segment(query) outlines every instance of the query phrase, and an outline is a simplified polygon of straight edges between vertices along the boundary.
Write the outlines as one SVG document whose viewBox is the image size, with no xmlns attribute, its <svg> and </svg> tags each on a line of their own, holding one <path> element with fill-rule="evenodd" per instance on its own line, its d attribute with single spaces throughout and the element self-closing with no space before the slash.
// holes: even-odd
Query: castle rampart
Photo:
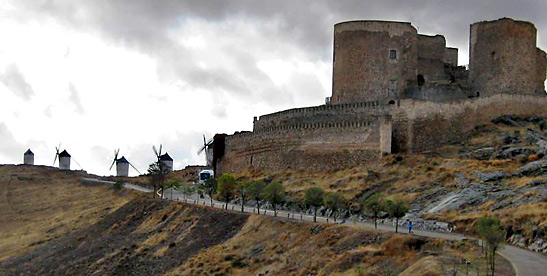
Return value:
<svg viewBox="0 0 547 276">
<path fill-rule="evenodd" d="M 270 114 L 259 117 L 254 123 L 253 131 L 258 132 L 269 129 L 283 127 L 300 124 L 319 124 L 340 123 L 344 121 L 366 121 L 376 116 L 380 116 L 386 113 L 385 109 L 391 106 L 381 105 L 376 101 L 372 102 L 349 103 L 343 104 L 325 105 L 310 107 L 292 109 L 280 112 Z"/>
<path fill-rule="evenodd" d="M 380 157 L 383 151 L 391 152 L 391 120 L 379 118 L 375 121 L 363 122 L 343 122 L 327 125 L 310 125 L 304 124 L 291 127 L 272 129 L 270 131 L 238 133 L 227 137 L 225 142 L 226 154 L 218 164 L 218 171 L 226 172 L 255 167 L 270 171 L 275 171 L 291 169 L 300 170 L 328 170 L 360 165 Z"/>
</svg>

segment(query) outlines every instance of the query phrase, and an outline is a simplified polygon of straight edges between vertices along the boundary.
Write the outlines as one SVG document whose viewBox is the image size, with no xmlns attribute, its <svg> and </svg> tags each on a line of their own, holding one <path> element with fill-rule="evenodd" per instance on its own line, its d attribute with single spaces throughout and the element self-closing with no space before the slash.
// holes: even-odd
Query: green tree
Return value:
<svg viewBox="0 0 547 276">
<path fill-rule="evenodd" d="M 399 219 L 403 217 L 408 211 L 408 207 L 406 203 L 406 202 L 399 198 L 394 198 L 396 199 L 391 199 L 386 201 L 386 208 L 390 216 L 391 217 L 396 219 L 396 234 L 398 231 L 398 223 Z"/>
<path fill-rule="evenodd" d="M 188 198 L 186 197 L 193 195 L 196 191 L 196 187 L 192 185 L 181 186 L 181 191 L 186 199 Z"/>
<path fill-rule="evenodd" d="M 325 204 L 328 208 L 332 210 L 334 217 L 334 221 L 336 222 L 337 217 L 338 213 L 346 208 L 347 202 L 346 198 L 341 194 L 339 193 L 328 193 L 325 198 Z"/>
<path fill-rule="evenodd" d="M 204 183 L 199 186 L 199 189 L 204 193 L 208 195 L 210 199 L 211 207 L 213 204 L 213 196 L 217 193 L 218 187 L 218 183 L 217 179 L 213 178 L 207 178 Z"/>
<path fill-rule="evenodd" d="M 245 181 L 241 181 L 237 183 L 236 191 L 241 202 L 241 212 L 244 212 L 244 205 L 247 200 L 250 196 L 251 188 L 253 183 L 251 182 Z"/>
<path fill-rule="evenodd" d="M 265 199 L 271 204 L 273 209 L 274 209 L 274 216 L 277 216 L 277 206 L 282 203 L 284 198 L 285 192 L 284 188 L 282 184 L 278 182 L 271 182 L 271 183 L 267 185 L 264 189 L 264 199 Z"/>
<path fill-rule="evenodd" d="M 182 181 L 178 179 L 172 179 L 168 181 L 167 181 L 164 186 L 165 189 L 171 189 L 171 201 L 173 198 L 173 190 L 176 189 L 180 188 L 181 186 Z"/>
<path fill-rule="evenodd" d="M 266 186 L 266 184 L 262 181 L 255 181 L 250 184 L 249 191 L 249 196 L 251 199 L 256 201 L 258 213 L 260 213 L 260 203 L 264 198 L 264 190 Z"/>
<path fill-rule="evenodd" d="M 306 188 L 304 200 L 307 206 L 313 207 L 314 209 L 314 222 L 316 222 L 316 217 L 318 208 L 322 206 L 324 202 L 325 197 L 325 193 L 324 192 L 320 187 L 315 186 L 307 189 Z"/>
<path fill-rule="evenodd" d="M 478 234 L 479 234 L 486 249 L 485 251 L 487 270 L 487 276 L 489 271 L 494 275 L 495 269 L 495 259 L 496 253 L 500 247 L 501 243 L 505 240 L 505 231 L 502 230 L 498 219 L 489 217 L 483 217 L 478 220 L 476 228 Z"/>
<path fill-rule="evenodd" d="M 225 209 L 227 209 L 227 206 L 230 201 L 235 198 L 236 192 L 236 188 L 237 184 L 235 178 L 230 174 L 224 174 L 219 177 L 218 184 L 218 193 L 220 198 L 225 201 Z"/>
<path fill-rule="evenodd" d="M 383 194 L 375 194 L 371 196 L 364 202 L 364 209 L 367 213 L 368 215 L 372 215 L 372 216 L 374 220 L 375 229 L 377 229 L 377 220 L 381 212 L 385 211 L 385 202 Z"/>
<path fill-rule="evenodd" d="M 153 197 L 157 196 L 157 191 L 161 189 L 161 196 L 160 194 L 161 199 L 163 199 L 164 187 L 166 180 L 168 174 L 169 174 L 170 170 L 164 163 L 158 160 L 159 161 L 153 162 L 155 163 L 150 164 L 147 172 L 147 175 L 149 178 L 150 183 L 153 187 Z"/>
</svg>

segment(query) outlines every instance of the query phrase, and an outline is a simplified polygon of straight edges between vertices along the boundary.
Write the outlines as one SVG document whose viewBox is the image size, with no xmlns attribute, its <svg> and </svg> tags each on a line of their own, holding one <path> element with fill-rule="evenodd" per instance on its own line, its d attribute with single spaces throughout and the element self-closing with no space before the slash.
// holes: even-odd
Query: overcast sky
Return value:
<svg viewBox="0 0 547 276">
<path fill-rule="evenodd" d="M 467 64 L 469 25 L 474 22 L 509 17 L 533 22 L 538 30 L 538 44 L 544 51 L 547 47 L 547 0 L 492 0 L 378 1 L 278 0 L 274 1 L 238 0 L 161 1 L 157 0 L 42 0 L 0 0 L 0 163 L 22 163 L 22 153 L 29 147 L 35 152 L 35 164 L 52 165 L 56 146 L 59 142 L 90 173 L 108 175 L 114 149 L 121 148 L 121 153 L 144 173 L 154 157 L 151 146 L 161 144 L 175 160 L 175 170 L 190 164 L 204 164 L 204 157 L 196 154 L 202 143 L 202 134 L 229 133 L 240 130 L 251 130 L 253 117 L 289 108 L 322 104 L 331 91 L 333 25 L 338 22 L 356 19 L 410 21 L 422 34 L 445 34 L 448 46 L 459 48 L 460 64 Z"/>
</svg>

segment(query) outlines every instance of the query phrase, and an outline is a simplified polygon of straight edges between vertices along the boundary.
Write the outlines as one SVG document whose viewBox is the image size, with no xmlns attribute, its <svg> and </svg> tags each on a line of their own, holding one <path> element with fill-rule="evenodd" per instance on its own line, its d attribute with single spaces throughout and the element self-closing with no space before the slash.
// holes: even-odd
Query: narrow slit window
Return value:
<svg viewBox="0 0 547 276">
<path fill-rule="evenodd" d="M 397 51 L 395 50 L 389 50 L 389 58 L 393 60 L 397 59 Z"/>
</svg>

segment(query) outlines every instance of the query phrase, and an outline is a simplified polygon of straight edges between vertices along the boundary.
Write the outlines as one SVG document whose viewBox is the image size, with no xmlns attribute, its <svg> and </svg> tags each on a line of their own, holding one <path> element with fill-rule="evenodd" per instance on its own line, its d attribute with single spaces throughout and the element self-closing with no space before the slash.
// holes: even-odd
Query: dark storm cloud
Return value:
<svg viewBox="0 0 547 276">
<path fill-rule="evenodd" d="M 29 100 L 34 93 L 32 88 L 18 68 L 15 64 L 9 64 L 5 70 L 4 73 L 0 73 L 0 81 L 17 95 L 25 100 Z"/>
<path fill-rule="evenodd" d="M 184 81 L 192 86 L 213 90 L 223 89 L 235 96 L 244 96 L 249 101 L 270 96 L 275 89 L 280 96 L 274 99 L 273 104 L 280 99 L 289 99 L 294 90 L 283 91 L 274 87 L 268 79 L 256 66 L 257 53 L 245 52 L 245 44 L 229 50 L 234 60 L 229 68 L 198 69 L 196 57 L 170 37 L 171 30 L 184 29 L 189 21 L 196 20 L 218 25 L 219 29 L 230 22 L 237 21 L 247 22 L 259 29 L 259 33 L 245 38 L 253 41 L 264 51 L 278 51 L 267 38 L 275 38 L 282 43 L 294 46 L 304 52 L 310 60 L 330 63 L 331 58 L 333 25 L 337 22 L 358 19 L 371 19 L 409 21 L 422 33 L 433 34 L 439 33 L 446 36 L 448 44 L 459 48 L 462 53 L 466 53 L 468 48 L 469 24 L 478 21 L 509 17 L 534 22 L 539 31 L 540 45 L 547 48 L 547 1 L 541 0 L 496 0 L 428 1 L 424 0 L 396 1 L 376 1 L 348 0 L 344 1 L 312 0 L 295 1 L 291 0 L 266 1 L 248 0 L 169 1 L 133 0 L 71 1 L 46 1 L 40 6 L 34 1 L 14 1 L 15 6 L 22 5 L 34 15 L 54 18 L 64 24 L 99 34 L 121 45 L 136 49 L 153 57 L 158 61 L 160 75 L 171 75 Z"/>
</svg>

